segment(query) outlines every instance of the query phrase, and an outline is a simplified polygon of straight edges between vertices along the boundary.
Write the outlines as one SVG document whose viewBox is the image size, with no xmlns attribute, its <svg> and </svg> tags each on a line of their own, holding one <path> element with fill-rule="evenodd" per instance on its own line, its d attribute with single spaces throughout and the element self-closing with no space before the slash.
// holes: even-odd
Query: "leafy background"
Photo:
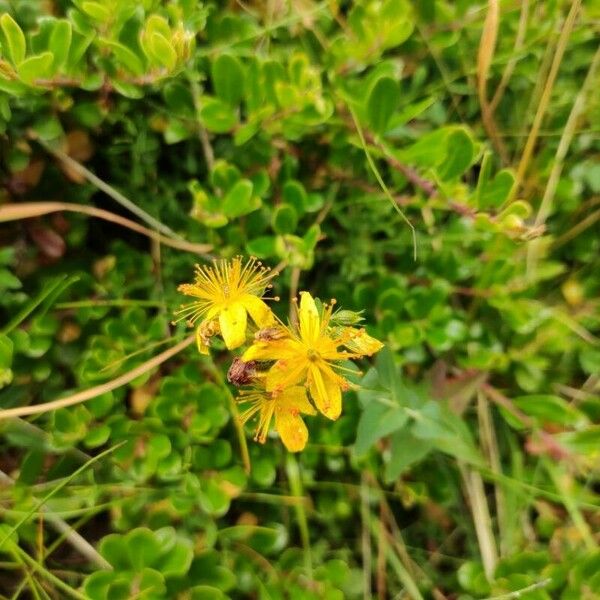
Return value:
<svg viewBox="0 0 600 600">
<path fill-rule="evenodd" d="M 276 438 L 261 446 L 248 441 L 250 471 L 224 376 L 231 357 L 218 346 L 209 360 L 189 349 L 130 383 L 78 405 L 25 418 L 0 418 L 0 598 L 172 599 L 253 598 L 470 598 L 587 599 L 600 597 L 599 474 L 600 423 L 599 196 L 598 1 L 403 0 L 220 2 L 181 0 L 0 0 L 0 405 L 3 410 L 49 401 L 112 380 L 184 338 L 184 325 L 170 325 L 179 283 L 190 279 L 194 262 L 251 253 L 280 271 L 274 291 L 283 300 L 276 309 L 284 319 L 287 299 L 302 288 L 351 310 L 363 310 L 370 331 L 387 345 L 374 364 L 365 363 L 361 390 L 348 393 L 340 420 L 310 419 L 310 444 L 300 456 L 287 455 Z M 121 217 L 160 233 L 151 240 L 122 226 Z"/>
</svg>

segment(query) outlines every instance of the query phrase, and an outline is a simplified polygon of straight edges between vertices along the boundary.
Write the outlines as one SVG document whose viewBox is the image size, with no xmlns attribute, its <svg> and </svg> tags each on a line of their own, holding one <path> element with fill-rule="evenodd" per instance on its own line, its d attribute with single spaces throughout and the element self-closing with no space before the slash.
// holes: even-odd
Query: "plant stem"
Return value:
<svg viewBox="0 0 600 600">
<path fill-rule="evenodd" d="M 312 581 L 313 575 L 313 570 L 308 521 L 304 502 L 300 502 L 293 507 L 296 515 L 302 544 L 304 551 L 304 556 L 305 566 L 309 577 Z M 286 471 L 290 485 L 292 495 L 299 498 L 304 498 L 304 494 L 300 470 L 296 456 L 291 453 L 287 453 L 286 462 Z"/>
<path fill-rule="evenodd" d="M 28 415 L 44 413 L 84 402 L 120 387 L 132 381 L 138 377 L 153 369 L 191 345 L 195 340 L 195 333 L 174 346 L 124 374 L 108 382 L 77 393 L 68 397 L 32 406 L 19 407 L 0 411 L 0 420 Z"/>
<path fill-rule="evenodd" d="M 573 0 L 570 10 L 562 28 L 552 63 L 534 119 L 521 159 L 518 166 L 515 183 L 513 187 L 509 201 L 512 201 L 520 188 L 529 165 L 537 140 L 540 129 L 548 107 L 551 95 L 562 59 L 581 4 L 581 0 Z"/>
<path fill-rule="evenodd" d="M 216 382 L 223 390 L 227 397 L 232 417 L 233 424 L 235 428 L 245 472 L 248 474 L 251 472 L 251 462 L 244 428 L 240 418 L 240 414 L 235 399 L 228 386 L 221 372 L 214 362 L 211 357 L 203 363 Z"/>
</svg>

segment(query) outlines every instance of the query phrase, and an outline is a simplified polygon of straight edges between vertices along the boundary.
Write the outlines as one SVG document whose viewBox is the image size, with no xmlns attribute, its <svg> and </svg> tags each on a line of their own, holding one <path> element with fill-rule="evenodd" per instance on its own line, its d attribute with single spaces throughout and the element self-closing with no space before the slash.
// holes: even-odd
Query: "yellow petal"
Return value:
<svg viewBox="0 0 600 600">
<path fill-rule="evenodd" d="M 219 315 L 219 322 L 222 336 L 228 349 L 233 349 L 242 345 L 246 339 L 246 334 L 247 314 L 245 308 L 239 303 L 234 303 L 222 309 Z"/>
<path fill-rule="evenodd" d="M 262 328 L 270 326 L 276 322 L 274 316 L 268 305 L 259 298 L 250 294 L 244 294 L 239 300 L 246 309 L 257 326 Z"/>
<path fill-rule="evenodd" d="M 307 367 L 306 362 L 299 362 L 292 365 L 286 360 L 280 360 L 273 365 L 269 371 L 266 378 L 266 387 L 267 391 L 282 390 L 298 383 L 305 377 Z"/>
<path fill-rule="evenodd" d="M 308 399 L 306 388 L 303 386 L 293 386 L 284 390 L 277 398 L 277 404 L 286 410 L 295 411 L 311 415 L 315 415 L 316 411 Z"/>
<path fill-rule="evenodd" d="M 349 340 L 345 345 L 349 350 L 358 354 L 370 356 L 383 348 L 383 343 L 373 337 L 368 335 L 364 329 L 358 330 L 358 331 L 353 328 L 347 328 L 351 336 Z"/>
<path fill-rule="evenodd" d="M 299 312 L 300 332 L 303 341 L 308 342 L 315 342 L 318 336 L 320 325 L 319 317 L 315 302 L 309 292 L 300 292 L 301 299 Z"/>
<path fill-rule="evenodd" d="M 340 381 L 336 378 L 325 372 L 315 365 L 311 365 L 309 373 L 309 387 L 311 395 L 317 407 L 323 415 L 335 421 L 341 415 L 341 396 Z"/>
<path fill-rule="evenodd" d="M 246 362 L 253 360 L 276 360 L 281 359 L 292 358 L 297 354 L 295 343 L 291 340 L 283 339 L 285 340 L 260 341 L 256 342 L 243 354 L 242 359 Z"/>
<path fill-rule="evenodd" d="M 304 449 L 308 438 L 308 431 L 306 426 L 302 419 L 298 414 L 281 407 L 275 409 L 275 427 L 281 438 L 287 450 L 291 452 L 298 452 Z"/>
</svg>

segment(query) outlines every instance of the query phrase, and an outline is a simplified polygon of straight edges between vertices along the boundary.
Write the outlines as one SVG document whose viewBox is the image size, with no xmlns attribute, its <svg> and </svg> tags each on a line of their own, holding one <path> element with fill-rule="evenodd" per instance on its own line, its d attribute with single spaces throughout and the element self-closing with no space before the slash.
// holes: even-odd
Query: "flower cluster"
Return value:
<svg viewBox="0 0 600 600">
<path fill-rule="evenodd" d="M 252 257 L 244 264 L 240 256 L 229 261 L 221 260 L 208 267 L 197 266 L 194 283 L 181 285 L 178 290 L 196 300 L 178 309 L 176 315 L 196 328 L 198 348 L 201 353 L 208 354 L 211 337 L 220 334 L 229 350 L 237 348 L 248 342 L 248 314 L 255 324 L 249 346 L 240 357 L 235 358 L 228 372 L 228 381 L 241 388 L 238 401 L 246 406 L 241 416 L 243 423 L 257 415 L 256 441 L 265 442 L 272 421 L 288 451 L 300 451 L 306 446 L 308 431 L 301 415 L 315 415 L 318 411 L 333 421 L 340 416 L 342 405 L 342 393 L 352 385 L 342 373 L 350 370 L 343 361 L 372 355 L 381 349 L 382 344 L 357 325 L 362 317 L 350 311 L 334 311 L 335 300 L 319 308 L 310 293 L 301 291 L 299 304 L 295 301 L 291 322 L 286 325 L 278 319 L 264 301 L 263 293 L 270 288 L 271 272 Z"/>
</svg>

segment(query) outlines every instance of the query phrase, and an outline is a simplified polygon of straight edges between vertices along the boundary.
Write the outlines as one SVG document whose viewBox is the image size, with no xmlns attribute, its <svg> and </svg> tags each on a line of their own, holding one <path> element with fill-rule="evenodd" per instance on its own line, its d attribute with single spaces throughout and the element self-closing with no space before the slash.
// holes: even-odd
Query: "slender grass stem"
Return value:
<svg viewBox="0 0 600 600">
<path fill-rule="evenodd" d="M 227 384 L 219 368 L 214 363 L 211 357 L 203 362 L 206 368 L 216 382 L 223 390 L 227 397 L 233 423 L 236 433 L 240 450 L 241 456 L 245 471 L 248 475 L 251 471 L 251 462 L 244 428 L 240 418 L 240 415 L 236 401 Z"/>
<path fill-rule="evenodd" d="M 304 557 L 305 567 L 309 578 L 313 580 L 313 567 L 309 528 L 305 504 L 303 501 L 293 506 L 297 521 L 304 553 Z M 286 471 L 292 494 L 299 498 L 303 498 L 304 494 L 300 468 L 296 456 L 289 452 L 286 457 Z"/>
<path fill-rule="evenodd" d="M 530 162 L 537 140 L 539 131 L 548 108 L 552 91 L 566 47 L 581 5 L 581 0 L 573 0 L 571 7 L 563 25 L 561 31 L 548 76 L 546 80 L 530 132 L 523 151 L 518 167 L 516 175 L 516 180 L 509 201 L 514 199 L 522 183 Z"/>
</svg>

